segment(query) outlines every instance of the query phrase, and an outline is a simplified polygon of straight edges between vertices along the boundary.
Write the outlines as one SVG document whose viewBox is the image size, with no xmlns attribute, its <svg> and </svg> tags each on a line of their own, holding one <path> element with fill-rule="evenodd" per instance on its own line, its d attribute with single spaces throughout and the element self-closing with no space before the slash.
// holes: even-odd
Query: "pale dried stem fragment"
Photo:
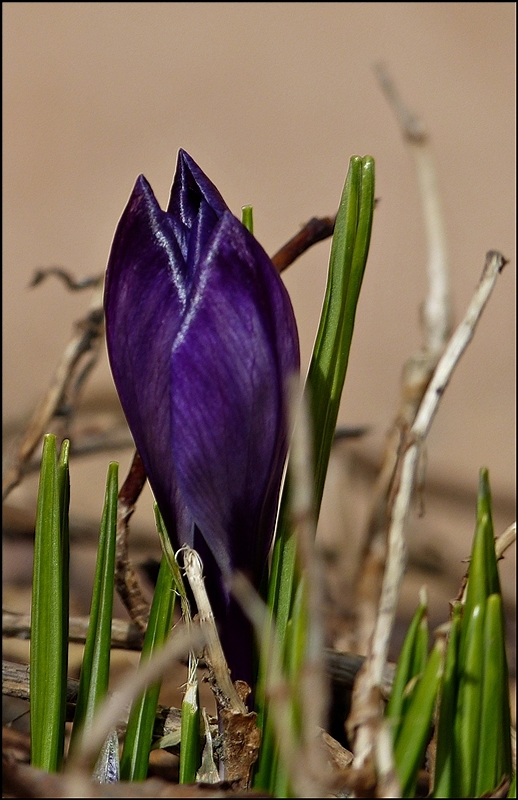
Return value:
<svg viewBox="0 0 518 800">
<path fill-rule="evenodd" d="M 406 450 L 403 457 L 400 479 L 392 510 L 388 541 L 388 556 L 383 580 L 378 613 L 369 655 L 358 677 L 353 695 L 353 706 L 348 725 L 351 738 L 355 738 L 355 767 L 361 768 L 368 759 L 372 759 L 375 743 L 374 733 L 376 717 L 381 716 L 380 688 L 387 659 L 389 643 L 393 628 L 400 589 L 406 563 L 406 545 L 404 531 L 409 512 L 415 482 L 420 450 L 433 420 L 441 398 L 450 380 L 456 365 L 473 336 L 477 324 L 506 260 L 499 252 L 489 251 L 487 255 L 481 279 L 464 317 L 451 338 L 435 370 L 409 433 Z"/>
<path fill-rule="evenodd" d="M 516 522 L 513 522 L 495 541 L 495 548 L 497 559 L 503 558 L 505 552 L 516 540 Z"/>
<path fill-rule="evenodd" d="M 127 476 L 119 492 L 118 497 L 116 539 L 116 554 L 115 587 L 133 622 L 142 632 L 146 631 L 150 610 L 150 605 L 145 597 L 136 571 L 129 557 L 129 521 L 135 510 L 137 500 L 141 493 L 147 479 L 144 467 L 138 451 L 136 450 Z"/>
<path fill-rule="evenodd" d="M 377 783 L 376 792 L 378 797 L 389 798 L 401 798 L 401 788 L 394 761 L 393 748 L 393 736 L 388 722 L 380 721 L 376 739 L 375 759 L 377 779 Z"/>
<path fill-rule="evenodd" d="M 383 463 L 375 485 L 356 579 L 357 623 L 352 644 L 358 652 L 366 652 L 374 626 L 380 586 L 386 555 L 386 539 L 392 504 L 400 470 L 401 460 L 406 447 L 406 435 L 412 424 L 431 377 L 451 332 L 452 324 L 452 305 L 446 239 L 435 168 L 427 134 L 423 124 L 405 105 L 386 69 L 378 64 L 375 69 L 381 87 L 398 120 L 403 136 L 413 156 L 420 193 L 427 241 L 427 264 L 428 288 L 422 309 L 423 347 L 407 361 L 402 374 L 400 407 L 387 438 Z"/>
<path fill-rule="evenodd" d="M 207 657 L 219 689 L 218 702 L 225 708 L 229 708 L 243 714 L 248 714 L 247 709 L 230 678 L 230 674 L 220 641 L 214 617 L 203 579 L 203 567 L 200 557 L 196 551 L 186 546 L 181 549 L 183 556 L 183 566 L 197 605 L 199 619 L 204 625 L 205 629 Z"/>
<path fill-rule="evenodd" d="M 255 711 L 249 712 L 244 702 L 251 689 L 244 681 L 232 682 L 217 630 L 214 617 L 206 591 L 203 576 L 203 567 L 199 554 L 185 545 L 181 549 L 184 561 L 184 570 L 192 590 L 198 611 L 198 616 L 204 627 L 205 635 L 205 656 L 210 676 L 210 683 L 218 705 L 218 715 L 224 753 L 220 759 L 219 769 L 220 779 L 230 781 L 237 789 L 248 789 L 251 780 L 253 765 L 257 759 L 261 741 L 261 735 L 256 723 L 257 715 Z"/>
</svg>

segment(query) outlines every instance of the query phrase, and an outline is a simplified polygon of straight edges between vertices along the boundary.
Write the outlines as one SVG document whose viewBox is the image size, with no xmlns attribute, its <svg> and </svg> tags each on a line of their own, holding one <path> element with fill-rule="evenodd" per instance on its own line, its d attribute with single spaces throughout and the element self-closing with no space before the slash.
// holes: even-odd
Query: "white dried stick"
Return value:
<svg viewBox="0 0 518 800">
<path fill-rule="evenodd" d="M 365 667 L 360 675 L 355 692 L 355 706 L 369 701 L 381 685 L 388 654 L 388 649 L 394 623 L 398 599 L 406 562 L 406 546 L 404 532 L 415 482 L 421 446 L 429 430 L 442 396 L 450 380 L 456 365 L 473 336 L 477 324 L 494 287 L 497 278 L 507 261 L 499 252 L 491 251 L 486 254 L 486 261 L 481 279 L 464 317 L 451 338 L 435 370 L 411 428 L 406 452 L 403 459 L 399 484 L 392 511 L 388 541 L 388 556 L 382 587 L 379 608 L 370 651 Z M 372 728 L 371 724 L 363 724 L 360 711 L 358 718 L 358 727 L 355 745 L 355 766 L 361 766 L 373 751 Z"/>
</svg>

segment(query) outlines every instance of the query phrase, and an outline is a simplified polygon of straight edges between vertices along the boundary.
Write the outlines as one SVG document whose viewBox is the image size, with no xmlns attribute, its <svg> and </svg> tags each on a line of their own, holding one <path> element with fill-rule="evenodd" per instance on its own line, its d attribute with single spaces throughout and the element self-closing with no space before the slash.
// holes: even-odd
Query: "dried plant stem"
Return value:
<svg viewBox="0 0 518 800">
<path fill-rule="evenodd" d="M 229 670 L 222 649 L 213 614 L 204 584 L 202 562 L 197 552 L 190 547 L 183 547 L 181 551 L 183 555 L 183 566 L 197 605 L 199 618 L 206 626 L 206 640 L 207 658 L 217 684 L 216 697 L 219 705 L 224 708 L 228 708 L 242 714 L 247 714 L 247 709 L 230 678 Z"/>
<path fill-rule="evenodd" d="M 135 650 L 140 651 L 142 647 L 143 637 L 142 631 L 133 623 L 118 619 L 112 619 L 111 647 L 117 649 Z M 2 634 L 4 638 L 16 638 L 26 640 L 30 639 L 31 627 L 31 614 L 13 613 L 4 610 L 2 616 Z M 85 644 L 89 623 L 89 617 L 70 617 L 69 624 L 69 642 Z"/>
<path fill-rule="evenodd" d="M 389 798 L 397 798 L 401 797 L 401 788 L 394 761 L 393 748 L 393 735 L 388 723 L 382 721 L 379 726 L 376 741 L 375 760 L 376 766 L 377 780 L 376 793 L 378 797 Z"/>
<path fill-rule="evenodd" d="M 434 164 L 427 134 L 422 123 L 404 104 L 392 80 L 383 66 L 377 64 L 376 73 L 381 86 L 396 115 L 404 138 L 414 159 L 421 198 L 427 242 L 427 266 L 428 288 L 423 307 L 422 321 L 424 341 L 423 348 L 409 359 L 403 371 L 400 408 L 387 439 L 383 463 L 376 482 L 356 579 L 357 623 L 353 644 L 359 652 L 366 652 L 375 621 L 380 586 L 386 555 L 386 538 L 394 492 L 405 447 L 405 437 L 412 424 L 431 377 L 451 332 L 452 322 L 452 308 L 446 239 Z"/>
<path fill-rule="evenodd" d="M 28 665 L 2 660 L 2 696 L 13 697 L 28 701 L 30 697 L 29 684 L 29 669 Z M 170 738 L 176 734 L 179 738 L 181 727 L 181 712 L 178 708 L 159 705 L 157 711 L 154 732 L 154 736 L 158 739 L 166 736 Z M 67 721 L 73 721 L 79 688 L 79 681 L 69 677 L 67 681 Z M 118 730 L 124 730 L 125 724 L 118 726 Z"/>
<path fill-rule="evenodd" d="M 315 217 L 309 220 L 298 233 L 287 242 L 272 258 L 273 263 L 279 272 L 283 271 L 289 266 L 301 255 L 313 245 L 330 237 L 333 233 L 336 219 L 336 216 L 319 218 Z"/>
<path fill-rule="evenodd" d="M 516 540 L 516 522 L 513 522 L 495 541 L 495 548 L 497 559 L 503 558 L 505 552 Z"/>
<path fill-rule="evenodd" d="M 146 631 L 150 608 L 149 604 L 145 598 L 136 572 L 129 558 L 129 521 L 135 509 L 136 502 L 146 482 L 146 475 L 140 455 L 135 451 L 130 469 L 118 496 L 117 526 L 116 541 L 116 561 L 115 584 L 117 591 L 133 622 L 142 632 Z"/>
<path fill-rule="evenodd" d="M 199 620 L 203 624 L 205 636 L 205 658 L 209 671 L 209 682 L 214 693 L 218 708 L 218 722 L 223 745 L 219 763 L 220 779 L 230 781 L 239 789 L 248 789 L 251 780 L 253 765 L 257 759 L 261 741 L 261 735 L 256 723 L 257 715 L 255 711 L 249 712 L 244 702 L 251 689 L 244 681 L 232 682 L 217 630 L 214 617 L 206 591 L 203 576 L 203 565 L 197 552 L 185 545 L 181 550 L 183 556 L 184 570 L 196 602 Z"/>
<path fill-rule="evenodd" d="M 438 188 L 436 172 L 431 151 L 428 145 L 429 138 L 423 124 L 404 104 L 392 79 L 383 65 L 377 64 L 375 69 L 380 85 L 399 122 L 402 133 L 414 158 L 423 211 L 428 253 L 427 258 L 428 292 L 424 303 L 423 314 L 426 348 L 428 352 L 440 355 L 451 332 L 452 322 L 452 305 L 445 229 Z"/>
<path fill-rule="evenodd" d="M 24 469 L 34 452 L 39 447 L 52 419 L 59 415 L 69 420 L 76 405 L 85 380 L 97 361 L 103 339 L 104 325 L 104 317 L 102 301 L 103 292 L 102 279 L 98 277 L 95 282 L 96 287 L 87 316 L 75 323 L 76 333 L 67 346 L 64 352 L 46 393 L 36 408 L 14 456 L 5 473 L 2 494 L 4 500 L 19 483 L 24 473 Z"/>
<path fill-rule="evenodd" d="M 482 277 L 464 317 L 451 338 L 435 370 L 408 435 L 399 481 L 392 511 L 388 542 L 388 556 L 383 581 L 377 618 L 368 658 L 359 675 L 353 695 L 353 707 L 349 721 L 350 736 L 355 739 L 355 766 L 361 768 L 372 755 L 374 748 L 374 729 L 381 713 L 380 688 L 387 659 L 389 643 L 392 632 L 400 589 L 406 562 L 406 547 L 404 531 L 416 478 L 420 450 L 435 415 L 441 398 L 449 382 L 455 367 L 474 334 L 475 329 L 500 273 L 507 260 L 498 252 L 490 251 L 487 255 Z"/>
</svg>

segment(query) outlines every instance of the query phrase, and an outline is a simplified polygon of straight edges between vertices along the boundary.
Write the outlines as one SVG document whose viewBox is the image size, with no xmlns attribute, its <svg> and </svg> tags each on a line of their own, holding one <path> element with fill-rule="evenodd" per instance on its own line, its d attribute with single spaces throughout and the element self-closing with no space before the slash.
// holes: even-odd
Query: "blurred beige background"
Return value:
<svg viewBox="0 0 518 800">
<path fill-rule="evenodd" d="M 365 509 L 347 510 L 347 480 L 356 490 L 349 460 L 357 453 L 373 464 L 379 459 L 387 429 L 397 409 L 401 365 L 420 346 L 419 309 L 425 290 L 425 239 L 413 163 L 371 68 L 379 60 L 387 65 L 409 107 L 421 116 L 429 131 L 437 167 L 449 246 L 456 319 L 463 313 L 480 276 L 487 249 L 499 249 L 510 259 L 470 346 L 446 392 L 427 444 L 429 491 L 425 518 L 412 520 L 412 546 L 453 564 L 453 577 L 437 589 L 442 616 L 470 548 L 478 467 L 488 466 L 494 490 L 497 534 L 515 519 L 515 4 L 501 3 L 4 3 L 4 170 L 3 289 L 4 427 L 9 437 L 20 429 L 44 391 L 77 319 L 86 311 L 90 294 L 70 294 L 53 278 L 34 290 L 27 287 L 36 267 L 59 263 L 79 278 L 104 270 L 114 230 L 137 175 L 144 172 L 162 205 L 167 202 L 179 146 L 187 150 L 216 184 L 236 215 L 246 202 L 254 205 L 255 235 L 272 254 L 312 216 L 335 213 L 351 154 L 371 154 L 376 158 L 378 207 L 339 422 L 370 425 L 370 434 L 357 444 L 338 448 L 333 461 L 323 534 L 332 547 L 358 535 Z M 310 357 L 325 284 L 329 241 L 315 246 L 284 274 L 299 322 L 304 366 Z M 108 455 L 94 461 L 78 460 L 72 470 L 72 512 L 98 522 Z M 111 377 L 104 357 L 89 384 L 84 405 L 113 401 Z M 35 482 L 31 477 L 8 498 L 12 507 L 34 508 Z M 508 601 L 513 604 L 514 557 L 511 553 L 504 568 Z M 348 567 L 346 558 L 335 579 L 338 588 Z M 124 475 L 131 453 L 118 453 Z M 415 602 L 420 577 L 407 589 Z"/>
</svg>

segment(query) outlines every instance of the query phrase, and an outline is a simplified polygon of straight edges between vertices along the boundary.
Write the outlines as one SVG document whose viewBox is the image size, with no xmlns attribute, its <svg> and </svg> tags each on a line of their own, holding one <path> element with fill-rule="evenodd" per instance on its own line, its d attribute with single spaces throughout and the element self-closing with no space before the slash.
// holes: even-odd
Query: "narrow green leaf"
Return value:
<svg viewBox="0 0 518 800">
<path fill-rule="evenodd" d="M 292 616 L 290 617 L 283 656 L 286 672 L 291 688 L 291 705 L 288 710 L 291 720 L 290 729 L 294 740 L 293 745 L 295 749 L 299 746 L 302 734 L 303 718 L 303 712 L 299 690 L 301 672 L 306 658 L 308 622 L 307 597 L 307 586 L 305 577 L 301 576 L 297 588 L 293 604 Z M 274 797 L 292 797 L 289 777 L 286 767 L 277 756 L 270 780 L 270 791 Z"/>
<path fill-rule="evenodd" d="M 76 745 L 79 731 L 90 727 L 97 705 L 106 694 L 108 689 L 110 661 L 112 616 L 113 607 L 118 488 L 118 463 L 111 462 L 108 469 L 104 507 L 101 525 L 88 632 L 84 650 L 72 736 L 71 747 Z"/>
<path fill-rule="evenodd" d="M 181 711 L 181 738 L 180 751 L 179 784 L 195 783 L 197 771 L 200 765 L 201 750 L 200 727 L 200 714 L 198 690 L 198 685 L 195 666 L 190 671 Z"/>
<path fill-rule="evenodd" d="M 44 439 L 37 507 L 31 616 L 30 678 L 31 716 L 31 765 L 49 772 L 55 772 L 60 768 L 63 756 L 68 638 L 68 442 L 63 445 L 58 468 L 55 435 L 47 434 Z"/>
<path fill-rule="evenodd" d="M 435 771 L 433 797 L 440 798 L 450 798 L 458 796 L 453 773 L 454 723 L 456 714 L 458 687 L 458 655 L 463 607 L 461 603 L 457 603 L 453 608 L 451 624 L 447 645 L 444 674 L 441 684 L 437 727 Z"/>
<path fill-rule="evenodd" d="M 308 390 L 311 406 L 314 441 L 315 471 L 315 501 L 317 518 L 320 507 L 327 469 L 349 357 L 357 305 L 369 249 L 374 205 L 374 160 L 369 156 L 362 158 L 355 156 L 350 159 L 350 164 L 336 220 L 331 250 L 328 280 L 321 318 L 307 379 Z"/>
<path fill-rule="evenodd" d="M 394 751 L 394 757 L 403 797 L 413 797 L 417 779 L 417 773 L 422 764 L 430 731 L 439 684 L 443 673 L 445 644 L 443 639 L 438 639 L 431 652 L 423 674 L 405 714 L 398 739 Z"/>
<path fill-rule="evenodd" d="M 149 754 L 152 742 L 153 730 L 161 685 L 161 681 L 157 681 L 145 691 L 143 695 L 133 704 L 128 721 L 120 769 L 122 780 L 141 781 L 146 779 L 148 770 Z M 152 602 L 148 624 L 143 644 L 140 664 L 149 658 L 156 649 L 160 649 L 169 634 L 172 624 L 175 602 L 175 596 L 171 572 L 167 559 L 163 556 L 161 562 Z"/>
<path fill-rule="evenodd" d="M 305 576 L 302 576 L 298 584 L 293 605 L 292 615 L 290 619 L 290 635 L 286 642 L 285 649 L 283 656 L 288 677 L 296 690 L 301 670 L 303 666 L 306 652 L 308 619 L 306 589 L 306 583 Z"/>
<path fill-rule="evenodd" d="M 510 727 L 506 711 L 509 707 L 509 691 L 507 675 L 505 644 L 505 629 L 503 623 L 502 597 L 498 594 L 493 594 L 488 598 L 486 606 L 484 635 L 483 639 L 484 655 L 484 666 L 478 754 L 478 767 L 475 791 L 477 797 L 496 788 L 504 777 L 511 777 L 513 763 L 506 758 L 510 750 Z"/>
<path fill-rule="evenodd" d="M 294 797 L 290 787 L 289 775 L 285 766 L 281 760 L 279 753 L 277 749 L 275 761 L 272 765 L 272 771 L 270 779 L 271 786 L 270 791 L 271 796 L 277 798 L 289 798 Z"/>
<path fill-rule="evenodd" d="M 246 205 L 242 207 L 242 223 L 247 230 L 253 235 L 253 207 L 250 205 Z"/>
<path fill-rule="evenodd" d="M 480 724 L 482 701 L 482 684 L 484 665 L 484 622 L 486 601 L 473 607 L 470 619 L 463 619 L 463 627 L 466 631 L 466 647 L 460 658 L 459 667 L 459 684 L 457 708 L 454 724 L 455 737 L 454 762 L 456 785 L 459 797 L 472 797 L 475 789 L 479 751 Z"/>
<path fill-rule="evenodd" d="M 466 589 L 464 618 L 468 621 L 471 617 L 474 607 L 478 604 L 483 604 L 491 594 L 500 593 L 500 586 L 494 541 L 489 480 L 487 469 L 480 469 L 477 505 L 477 520 L 468 573 L 468 580 Z M 461 650 L 463 653 L 466 646 L 466 626 L 463 626 L 464 633 L 461 638 Z"/>
<path fill-rule="evenodd" d="M 267 791 L 272 785 L 276 771 L 278 759 L 273 722 L 266 706 L 265 695 L 266 677 L 268 669 L 268 644 L 272 621 L 275 618 L 279 652 L 285 653 L 289 622 L 295 585 L 296 563 L 296 538 L 289 533 L 288 514 L 289 493 L 287 485 L 288 479 L 287 475 L 279 515 L 281 521 L 279 533 L 274 544 L 267 602 L 271 614 L 267 626 L 270 630 L 265 630 L 263 638 L 264 646 L 260 655 L 256 692 L 257 723 L 262 735 L 261 746 L 254 779 L 254 787 Z"/>
<path fill-rule="evenodd" d="M 278 760 L 278 747 L 276 746 L 275 733 L 271 714 L 267 714 L 267 710 L 263 712 L 261 729 L 262 733 L 261 745 L 256 772 L 254 779 L 253 785 L 255 789 L 267 791 L 276 772 L 276 764 Z"/>
<path fill-rule="evenodd" d="M 307 378 L 307 387 L 311 405 L 315 466 L 315 515 L 318 517 L 340 401 L 348 363 L 357 304 L 368 253 L 374 204 L 374 160 L 368 156 L 362 159 L 356 155 L 351 160 L 337 216 L 331 251 L 328 278 L 321 318 Z M 291 537 L 289 513 L 289 477 L 285 482 L 281 501 L 269 588 L 268 604 L 276 616 L 279 633 L 281 638 L 291 611 L 295 569 L 295 543 L 290 541 Z"/>
<path fill-rule="evenodd" d="M 355 156 L 351 159 L 337 216 L 331 251 L 328 278 L 321 317 L 307 379 L 307 386 L 311 404 L 315 462 L 315 511 L 318 516 L 341 396 L 347 368 L 357 304 L 369 249 L 374 203 L 374 160 L 369 156 L 362 158 Z M 283 488 L 269 588 L 268 603 L 275 613 L 281 637 L 290 612 L 293 595 L 293 578 L 295 566 L 295 545 L 290 539 L 289 500 L 289 478 Z M 279 610 L 283 611 L 285 620 L 279 618 Z"/>
<path fill-rule="evenodd" d="M 428 632 L 425 603 L 421 603 L 415 613 L 406 635 L 398 658 L 392 691 L 385 713 L 386 717 L 392 721 L 393 727 L 393 741 L 396 742 L 403 720 L 405 707 L 409 705 L 410 697 L 406 691 L 410 682 L 423 671 L 427 656 Z M 423 644 L 426 646 L 423 654 Z M 427 638 L 423 636 L 423 631 Z"/>
<path fill-rule="evenodd" d="M 62 696 L 66 697 L 68 665 L 69 613 L 69 599 L 70 589 L 69 585 L 70 571 L 70 552 L 69 519 L 70 487 L 69 464 L 70 444 L 69 440 L 63 440 L 58 462 L 57 473 L 58 492 L 61 510 L 61 529 L 62 549 L 61 562 L 62 606 L 61 619 L 63 628 L 62 635 L 63 646 L 62 651 L 61 677 L 63 682 L 62 689 Z M 62 718 L 64 727 L 66 716 L 66 703 L 62 703 Z"/>
<path fill-rule="evenodd" d="M 516 798 L 516 772 L 514 772 L 511 782 L 507 797 L 510 798 Z"/>
<path fill-rule="evenodd" d="M 415 644 L 414 648 L 411 668 L 412 678 L 422 675 L 426 665 L 428 657 L 429 637 L 429 631 L 427 609 L 426 599 L 423 603 L 425 611 L 419 623 L 417 628 Z"/>
</svg>

